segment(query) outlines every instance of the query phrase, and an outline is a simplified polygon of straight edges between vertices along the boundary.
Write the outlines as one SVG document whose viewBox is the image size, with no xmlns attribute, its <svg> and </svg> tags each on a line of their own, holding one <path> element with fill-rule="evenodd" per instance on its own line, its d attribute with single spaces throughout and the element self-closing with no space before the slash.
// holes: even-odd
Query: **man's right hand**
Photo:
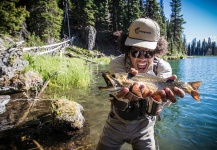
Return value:
<svg viewBox="0 0 217 150">
<path fill-rule="evenodd" d="M 141 83 L 135 83 L 135 85 L 134 83 L 130 89 L 125 87 L 121 90 L 122 91 L 117 92 L 116 97 L 119 98 L 128 99 L 130 101 L 134 101 L 139 99 L 140 98 L 145 98 L 151 96 L 151 94 L 154 92 L 150 91 L 145 94 L 142 94 L 145 89 L 145 85 Z"/>
</svg>

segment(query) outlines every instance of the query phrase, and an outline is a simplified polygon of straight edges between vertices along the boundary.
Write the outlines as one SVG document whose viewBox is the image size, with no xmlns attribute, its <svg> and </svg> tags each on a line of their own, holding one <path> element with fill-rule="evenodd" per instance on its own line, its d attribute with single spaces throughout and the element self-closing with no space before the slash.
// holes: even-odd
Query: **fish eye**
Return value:
<svg viewBox="0 0 217 150">
<path fill-rule="evenodd" d="M 112 74 L 112 77 L 115 78 L 116 77 L 115 74 Z"/>
</svg>

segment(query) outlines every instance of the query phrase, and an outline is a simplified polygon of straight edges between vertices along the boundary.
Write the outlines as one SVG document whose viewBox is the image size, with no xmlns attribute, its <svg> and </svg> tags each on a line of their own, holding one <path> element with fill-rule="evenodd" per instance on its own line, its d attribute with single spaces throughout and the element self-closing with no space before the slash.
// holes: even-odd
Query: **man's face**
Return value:
<svg viewBox="0 0 217 150">
<path fill-rule="evenodd" d="M 133 66 L 134 68 L 134 69 L 138 70 L 139 73 L 146 73 L 148 70 L 153 61 L 154 56 L 154 52 L 155 51 L 144 48 L 138 47 L 132 47 L 132 48 L 129 55 L 130 58 Z"/>
</svg>

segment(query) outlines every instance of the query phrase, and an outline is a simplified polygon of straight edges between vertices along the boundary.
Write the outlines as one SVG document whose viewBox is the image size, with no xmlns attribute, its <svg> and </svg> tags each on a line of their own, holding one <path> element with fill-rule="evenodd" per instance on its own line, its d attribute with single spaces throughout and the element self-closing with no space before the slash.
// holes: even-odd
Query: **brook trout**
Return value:
<svg viewBox="0 0 217 150">
<path fill-rule="evenodd" d="M 200 81 L 191 82 L 187 82 L 175 81 L 157 77 L 153 75 L 142 73 L 138 74 L 135 76 L 131 75 L 133 74 L 125 73 L 116 73 L 112 74 L 108 73 L 103 73 L 102 75 L 107 85 L 106 87 L 99 87 L 100 90 L 114 92 L 119 91 L 124 87 L 126 87 L 130 89 L 134 83 L 143 82 L 146 86 L 145 90 L 142 94 L 141 91 L 131 91 L 135 94 L 140 97 L 142 97 L 142 95 L 149 91 L 153 91 L 154 93 L 155 99 L 160 102 L 161 101 L 158 92 L 158 90 L 161 90 L 167 88 L 171 89 L 173 92 L 173 88 L 176 87 L 180 88 L 181 89 L 186 93 L 190 94 L 195 100 L 200 101 L 200 94 L 198 91 L 199 86 L 203 83 Z M 140 95 L 138 94 L 139 92 L 140 94 Z"/>
</svg>

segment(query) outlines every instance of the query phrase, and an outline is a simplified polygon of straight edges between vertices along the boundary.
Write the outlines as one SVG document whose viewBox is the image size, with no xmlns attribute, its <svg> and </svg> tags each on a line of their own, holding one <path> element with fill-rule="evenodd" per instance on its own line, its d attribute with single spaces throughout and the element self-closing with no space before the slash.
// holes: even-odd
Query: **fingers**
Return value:
<svg viewBox="0 0 217 150">
<path fill-rule="evenodd" d="M 121 91 L 117 92 L 116 97 L 118 98 L 122 98 L 130 100 L 137 100 L 142 97 L 144 96 L 142 94 L 145 89 L 145 85 L 140 83 L 135 83 L 129 88 L 131 89 L 125 88 L 124 87 Z"/>
<path fill-rule="evenodd" d="M 129 70 L 129 74 L 130 73 L 133 75 L 137 75 L 138 74 L 138 70 L 134 69 L 136 68 L 132 68 Z"/>
<path fill-rule="evenodd" d="M 182 98 L 185 96 L 185 92 L 179 88 L 175 87 L 173 88 L 175 89 L 173 89 L 176 95 L 177 95 Z"/>
<path fill-rule="evenodd" d="M 168 99 L 173 103 L 177 102 L 176 101 L 176 98 L 172 91 L 168 88 L 165 88 L 164 90 L 166 93 L 166 98 Z"/>
<path fill-rule="evenodd" d="M 121 91 L 117 92 L 116 96 L 117 98 L 121 98 L 125 96 L 129 91 L 129 89 L 127 88 L 123 88 Z"/>
<path fill-rule="evenodd" d="M 122 90 L 116 93 L 116 97 L 118 98 L 122 98 L 127 99 L 131 101 L 138 100 L 139 97 L 134 94 L 131 92 L 130 92 L 128 88 L 123 88 Z M 138 89 L 137 85 L 134 85 L 136 90 L 137 87 Z"/>
<path fill-rule="evenodd" d="M 176 80 L 177 78 L 177 76 L 175 75 L 173 75 L 167 78 L 169 80 Z"/>
<path fill-rule="evenodd" d="M 159 93 L 160 96 L 162 101 L 165 102 L 167 101 L 167 96 L 165 91 L 164 90 L 160 90 Z"/>
</svg>

